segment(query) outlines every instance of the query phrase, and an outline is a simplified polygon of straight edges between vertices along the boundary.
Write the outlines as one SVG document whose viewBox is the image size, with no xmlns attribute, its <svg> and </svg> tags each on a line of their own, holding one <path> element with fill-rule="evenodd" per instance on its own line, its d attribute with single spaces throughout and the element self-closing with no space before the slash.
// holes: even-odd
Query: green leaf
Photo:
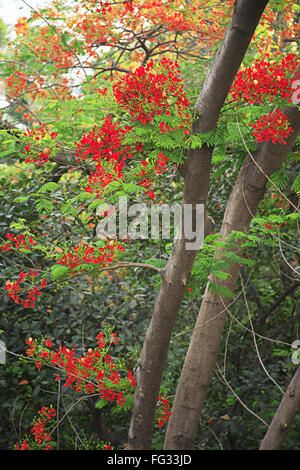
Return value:
<svg viewBox="0 0 300 470">
<path fill-rule="evenodd" d="M 2 152 L 0 152 L 0 158 L 2 158 L 15 152 L 15 147 L 10 147 L 10 148 Z"/>
<path fill-rule="evenodd" d="M 215 240 L 214 243 L 215 246 L 222 247 L 226 247 L 226 243 L 219 240 Z"/>
<path fill-rule="evenodd" d="M 291 190 L 297 192 L 295 193 L 300 193 L 300 173 L 299 173 L 294 181 L 292 185 Z"/>
<path fill-rule="evenodd" d="M 57 183 L 53 182 L 47 182 L 49 183 L 45 183 L 39 190 L 38 193 L 43 193 L 58 190 L 60 186 Z"/>
<path fill-rule="evenodd" d="M 72 206 L 71 204 L 67 203 L 61 207 L 62 214 L 66 215 L 64 214 L 70 215 L 74 217 L 76 217 L 79 211 Z"/>
<path fill-rule="evenodd" d="M 104 399 L 101 399 L 95 403 L 95 407 L 98 409 L 102 409 L 107 403 L 108 402 Z"/>
<path fill-rule="evenodd" d="M 20 196 L 16 198 L 15 197 L 14 202 L 18 202 L 19 203 L 27 201 L 29 198 L 29 196 Z"/>
<path fill-rule="evenodd" d="M 292 214 L 287 214 L 286 217 L 288 219 L 295 220 L 299 218 L 300 216 L 300 214 L 298 213 L 290 213 Z"/>
<path fill-rule="evenodd" d="M 219 271 L 213 271 L 213 274 L 217 277 L 223 279 L 228 279 L 226 278 L 231 277 L 231 274 L 225 272 Z"/>
<path fill-rule="evenodd" d="M 192 149 L 199 148 L 201 148 L 203 144 L 203 140 L 201 136 L 202 135 L 191 135 L 191 143 L 190 145 Z"/>
<path fill-rule="evenodd" d="M 230 298 L 234 298 L 234 294 L 228 288 L 221 284 L 219 285 L 215 283 L 211 282 L 210 283 L 208 289 L 210 289 L 208 290 L 214 294 Z"/>
<path fill-rule="evenodd" d="M 42 199 L 37 203 L 36 208 L 38 212 L 42 212 L 44 211 L 48 213 L 51 213 L 53 208 L 53 206 L 52 202 L 46 199 Z"/>
<path fill-rule="evenodd" d="M 70 34 L 66 32 L 65 32 L 63 33 L 62 33 L 60 37 L 61 41 L 61 42 L 64 46 L 64 47 L 68 48 L 69 47 L 67 42 L 70 38 Z"/>
<path fill-rule="evenodd" d="M 272 181 L 272 184 L 269 180 L 267 183 L 267 188 L 273 187 L 273 185 L 274 185 L 280 189 L 281 191 L 284 190 L 287 184 L 288 180 L 287 174 L 285 173 L 283 168 L 281 168 L 278 170 L 270 176 L 270 180 Z"/>
<path fill-rule="evenodd" d="M 14 222 L 10 224 L 10 228 L 15 228 L 17 230 L 21 230 L 25 229 L 27 230 L 26 224 L 22 223 L 26 221 L 22 219 L 21 218 L 18 222 Z"/>
<path fill-rule="evenodd" d="M 166 265 L 167 264 L 167 260 L 159 259 L 149 259 L 144 262 L 152 266 L 163 269 Z"/>
<path fill-rule="evenodd" d="M 79 202 L 83 203 L 87 201 L 92 197 L 90 193 L 84 192 L 83 192 L 79 194 L 72 199 L 72 202 Z"/>
<path fill-rule="evenodd" d="M 225 252 L 224 254 L 223 252 L 223 257 L 232 262 L 232 263 L 245 264 L 249 266 L 253 265 L 254 263 L 254 261 L 248 258 L 244 258 L 232 252 Z"/>
<path fill-rule="evenodd" d="M 90 205 L 89 203 L 88 210 L 91 211 L 95 209 L 100 205 L 104 203 L 103 202 L 102 200 L 97 200 L 93 201 Z"/>
<path fill-rule="evenodd" d="M 51 275 L 53 280 L 56 281 L 61 279 L 65 277 L 66 275 L 70 270 L 69 266 L 58 265 L 54 265 L 51 269 Z"/>
</svg>

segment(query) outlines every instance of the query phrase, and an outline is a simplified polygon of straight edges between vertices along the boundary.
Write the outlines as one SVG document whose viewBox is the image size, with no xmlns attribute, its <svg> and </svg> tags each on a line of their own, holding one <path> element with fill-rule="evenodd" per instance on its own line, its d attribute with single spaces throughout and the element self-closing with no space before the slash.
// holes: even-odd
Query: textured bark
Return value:
<svg viewBox="0 0 300 470">
<path fill-rule="evenodd" d="M 260 446 L 260 450 L 279 450 L 282 446 L 287 436 L 289 430 L 297 412 L 300 408 L 300 367 L 299 365 L 284 395 L 272 421 Z"/>
<path fill-rule="evenodd" d="M 226 308 L 232 299 L 212 293 L 207 286 L 186 357 L 177 389 L 173 407 L 173 412 L 167 430 L 165 442 L 165 449 L 193 449 L 202 408 L 206 395 L 212 373 L 214 369 L 227 314 Z M 259 146 L 252 159 L 250 155 L 246 157 L 237 178 L 235 185 L 228 201 L 221 230 L 221 235 L 223 239 L 233 231 L 247 232 L 248 227 L 260 201 L 264 194 L 267 180 L 264 173 L 269 176 L 279 169 L 288 155 L 300 129 L 300 111 L 296 108 L 288 108 L 283 110 L 290 120 L 294 132 L 285 145 L 266 143 Z M 226 271 L 231 275 L 228 279 L 220 282 L 232 291 L 234 291 L 240 268 L 238 264 L 233 263 Z M 221 248 L 215 256 L 223 256 Z"/>
<path fill-rule="evenodd" d="M 132 450 L 150 449 L 152 437 L 155 409 L 163 371 L 167 355 L 171 335 L 178 312 L 186 289 L 186 285 L 197 254 L 197 250 L 186 251 L 186 238 L 176 239 L 163 276 L 162 284 L 155 303 L 154 313 L 147 331 L 143 349 L 138 362 L 137 383 L 127 449 Z M 232 18 L 219 50 L 208 74 L 196 105 L 197 116 L 193 124 L 193 133 L 205 133 L 215 128 L 221 110 L 237 72 L 243 59 L 260 18 L 268 1 L 256 0 L 238 0 L 235 4 Z M 202 146 L 201 149 L 190 150 L 183 168 L 184 180 L 184 187 L 183 204 L 206 204 L 211 168 L 212 147 Z"/>
</svg>

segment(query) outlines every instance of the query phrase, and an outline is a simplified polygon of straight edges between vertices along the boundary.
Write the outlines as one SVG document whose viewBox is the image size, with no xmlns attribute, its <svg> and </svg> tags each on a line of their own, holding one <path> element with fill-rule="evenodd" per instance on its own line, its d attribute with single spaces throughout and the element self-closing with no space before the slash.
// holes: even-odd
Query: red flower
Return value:
<svg viewBox="0 0 300 470">
<path fill-rule="evenodd" d="M 259 104 L 263 103 L 267 100 L 272 101 L 277 97 L 281 99 L 286 99 L 291 102 L 292 84 L 296 77 L 300 77 L 300 60 L 295 54 L 289 54 L 283 58 L 279 64 L 271 63 L 264 60 L 256 60 L 252 66 L 244 69 L 238 73 L 231 89 L 231 94 L 234 99 L 248 101 L 250 104 L 255 103 Z"/>
<path fill-rule="evenodd" d="M 252 128 L 256 131 L 252 133 L 258 142 L 268 141 L 272 141 L 272 143 L 279 143 L 286 144 L 286 140 L 294 131 L 288 124 L 288 118 L 279 110 L 277 110 L 273 113 L 269 112 L 268 115 L 264 115 L 254 124 L 252 124 Z"/>
<path fill-rule="evenodd" d="M 45 345 L 50 348 L 51 348 L 52 344 L 53 343 L 49 340 L 49 336 L 45 341 Z"/>
<path fill-rule="evenodd" d="M 162 404 L 164 413 L 163 414 L 163 415 L 158 418 L 158 426 L 161 427 L 163 426 L 165 422 L 168 422 L 172 413 L 170 410 L 170 408 L 169 401 L 162 396 L 159 396 L 158 399 Z"/>
<path fill-rule="evenodd" d="M 144 125 L 148 122 L 152 121 L 154 116 L 162 114 L 170 115 L 170 110 L 173 110 L 182 119 L 182 123 L 184 127 L 190 128 L 190 116 L 186 114 L 190 104 L 183 89 L 183 83 L 178 76 L 180 72 L 177 63 L 163 57 L 156 68 L 152 59 L 145 67 L 138 67 L 132 74 L 128 74 L 120 79 L 113 87 L 114 95 L 117 102 L 122 108 L 127 110 L 130 114 L 133 122 L 138 120 Z M 170 127 L 161 122 L 161 130 L 167 131 Z M 170 97 L 172 97 L 172 106 L 170 103 Z"/>
</svg>

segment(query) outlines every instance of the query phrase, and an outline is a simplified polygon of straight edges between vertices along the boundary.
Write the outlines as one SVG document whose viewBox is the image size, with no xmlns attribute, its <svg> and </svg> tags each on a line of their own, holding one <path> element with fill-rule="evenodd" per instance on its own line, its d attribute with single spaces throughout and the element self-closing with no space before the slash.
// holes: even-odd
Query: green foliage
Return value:
<svg viewBox="0 0 300 470">
<path fill-rule="evenodd" d="M 57 190 L 60 187 L 59 184 L 58 184 L 54 182 L 48 182 L 50 183 L 46 183 L 43 185 L 41 187 L 38 191 L 38 193 L 45 193 Z"/>
<path fill-rule="evenodd" d="M 300 172 L 296 177 L 291 187 L 291 190 L 296 192 L 298 195 L 300 192 Z"/>
</svg>

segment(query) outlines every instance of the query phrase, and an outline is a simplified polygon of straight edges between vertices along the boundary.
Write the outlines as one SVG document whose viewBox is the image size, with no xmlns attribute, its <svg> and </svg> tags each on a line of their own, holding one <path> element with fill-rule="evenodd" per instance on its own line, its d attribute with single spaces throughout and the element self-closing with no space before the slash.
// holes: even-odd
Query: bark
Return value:
<svg viewBox="0 0 300 470">
<path fill-rule="evenodd" d="M 227 315 L 227 307 L 231 301 L 231 299 L 212 293 L 207 286 L 186 357 L 177 389 L 173 407 L 173 412 L 167 430 L 165 442 L 165 449 L 193 449 L 202 408 L 216 361 L 220 343 Z M 264 194 L 267 180 L 264 173 L 269 176 L 281 167 L 282 163 L 288 155 L 300 129 L 300 111 L 296 108 L 288 108 L 283 110 L 290 120 L 294 132 L 285 145 L 267 143 L 260 145 L 253 156 L 247 155 L 238 176 L 232 192 L 229 198 L 222 225 L 221 235 L 224 240 L 232 231 L 246 232 L 255 213 L 258 205 Z M 240 268 L 239 264 L 233 263 L 226 271 L 232 276 L 221 282 L 233 292 L 235 288 Z M 220 249 L 216 256 L 222 256 L 222 249 Z"/>
<path fill-rule="evenodd" d="M 260 446 L 260 450 L 278 450 L 282 447 L 295 416 L 300 407 L 300 367 L 299 365 L 283 397 L 272 421 Z"/>
<path fill-rule="evenodd" d="M 134 406 L 129 431 L 128 450 L 139 450 L 150 449 L 152 437 L 155 410 L 163 371 L 167 355 L 171 335 L 178 312 L 186 289 L 186 285 L 197 254 L 197 250 L 186 250 L 186 244 L 187 240 L 183 237 L 175 241 L 169 260 L 164 272 L 161 287 L 156 300 L 154 311 L 146 336 L 141 355 L 138 362 L 137 383 L 134 401 Z M 235 4 L 232 18 L 219 50 L 208 74 L 196 105 L 196 117 L 193 124 L 193 133 L 205 133 L 215 128 L 218 118 L 236 74 L 240 66 L 260 18 L 268 2 L 267 0 L 239 0 Z M 211 168 L 212 147 L 201 146 L 201 149 L 190 150 L 183 168 L 184 176 L 184 185 L 183 204 L 193 204 L 194 209 L 196 204 L 206 204 Z"/>
</svg>

